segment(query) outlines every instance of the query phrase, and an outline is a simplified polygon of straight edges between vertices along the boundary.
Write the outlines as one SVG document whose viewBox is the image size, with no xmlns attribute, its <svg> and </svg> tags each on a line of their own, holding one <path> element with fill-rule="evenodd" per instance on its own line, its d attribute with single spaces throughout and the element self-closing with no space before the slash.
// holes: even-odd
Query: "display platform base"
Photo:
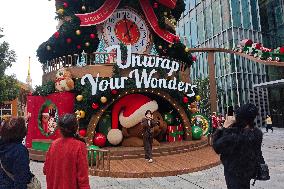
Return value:
<svg viewBox="0 0 284 189">
<path fill-rule="evenodd" d="M 32 140 L 32 148 L 27 149 L 29 150 L 30 159 L 35 161 L 39 161 L 41 162 L 45 161 L 46 152 L 48 151 L 50 144 L 51 146 L 52 140 L 42 139 L 36 139 Z"/>
<path fill-rule="evenodd" d="M 207 137 L 204 137 L 200 140 L 187 141 L 169 142 L 164 142 L 159 145 L 161 146 L 153 146 L 153 157 L 157 157 L 176 154 L 197 150 L 207 146 L 208 145 L 208 141 Z M 143 147 L 125 147 L 119 146 L 121 147 L 107 147 L 102 149 L 109 150 L 111 155 L 110 156 L 111 160 L 134 159 L 140 158 L 144 158 L 145 155 Z"/>
<path fill-rule="evenodd" d="M 31 160 L 36 161 L 43 162 L 45 161 L 46 151 L 36 150 L 35 150 L 31 148 L 27 149 L 29 150 L 29 156 Z"/>
<path fill-rule="evenodd" d="M 96 171 L 94 173 L 94 175 L 104 177 L 127 178 L 143 178 L 158 177 L 173 176 L 178 175 L 185 174 L 211 168 L 220 164 L 220 160 L 218 155 L 214 151 L 211 146 L 206 146 L 194 151 L 190 151 L 178 154 L 168 155 L 156 157 L 153 158 L 153 163 L 149 163 L 143 158 L 134 159 L 110 160 L 110 172 Z"/>
</svg>

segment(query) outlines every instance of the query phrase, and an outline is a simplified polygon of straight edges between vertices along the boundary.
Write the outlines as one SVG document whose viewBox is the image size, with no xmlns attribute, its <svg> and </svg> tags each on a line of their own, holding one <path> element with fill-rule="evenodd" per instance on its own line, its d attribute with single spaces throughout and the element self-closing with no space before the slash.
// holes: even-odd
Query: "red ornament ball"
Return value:
<svg viewBox="0 0 284 189">
<path fill-rule="evenodd" d="M 96 35 L 92 33 L 91 35 L 90 33 L 90 38 L 93 39 L 97 36 Z"/>
<path fill-rule="evenodd" d="M 104 147 L 106 143 L 106 136 L 104 134 L 100 133 L 96 133 L 93 140 L 94 145 L 101 147 Z"/>
<path fill-rule="evenodd" d="M 197 61 L 197 58 L 194 54 L 192 57 L 192 61 L 194 62 Z"/>
<path fill-rule="evenodd" d="M 58 31 L 54 33 L 54 36 L 56 39 L 59 38 L 60 33 Z"/>
<path fill-rule="evenodd" d="M 63 3 L 64 8 L 66 8 L 70 5 L 66 2 Z"/>
<path fill-rule="evenodd" d="M 112 91 L 111 89 L 111 94 L 114 95 L 115 95 L 119 92 L 117 90 L 113 89 Z"/>
<path fill-rule="evenodd" d="M 158 3 L 156 1 L 153 6 L 155 9 L 158 8 Z"/>
<path fill-rule="evenodd" d="M 72 39 L 71 38 L 67 38 L 66 41 L 69 45 L 72 41 Z"/>
<path fill-rule="evenodd" d="M 189 102 L 189 98 L 187 97 L 183 97 L 183 101 L 184 103 L 188 103 Z"/>
<path fill-rule="evenodd" d="M 98 110 L 99 106 L 97 103 L 93 103 L 92 106 L 92 108 L 96 110 L 97 108 Z"/>
<path fill-rule="evenodd" d="M 180 42 L 180 38 L 179 37 L 175 37 L 174 40 L 175 43 L 179 43 Z"/>
<path fill-rule="evenodd" d="M 81 45 L 77 45 L 77 49 L 81 49 Z"/>
<path fill-rule="evenodd" d="M 79 135 L 83 137 L 86 137 L 87 131 L 86 129 L 82 129 L 80 130 L 79 131 Z"/>
</svg>

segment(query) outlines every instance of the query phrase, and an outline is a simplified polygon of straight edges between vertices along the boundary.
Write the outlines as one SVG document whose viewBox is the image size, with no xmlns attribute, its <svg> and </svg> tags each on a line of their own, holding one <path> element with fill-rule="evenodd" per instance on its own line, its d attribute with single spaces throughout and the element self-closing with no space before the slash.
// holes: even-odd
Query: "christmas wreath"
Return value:
<svg viewBox="0 0 284 189">
<path fill-rule="evenodd" d="M 41 133 L 45 136 L 50 136 L 54 134 L 57 128 L 58 116 L 58 109 L 55 104 L 50 101 L 51 100 L 46 100 L 44 104 L 41 107 L 39 111 L 38 118 L 38 127 Z"/>
<path fill-rule="evenodd" d="M 191 124 L 197 126 L 199 126 L 203 131 L 203 135 L 206 136 L 208 135 L 210 128 L 210 122 L 208 118 L 204 115 L 200 113 L 194 113 L 196 114 L 192 114 L 191 119 Z"/>
</svg>

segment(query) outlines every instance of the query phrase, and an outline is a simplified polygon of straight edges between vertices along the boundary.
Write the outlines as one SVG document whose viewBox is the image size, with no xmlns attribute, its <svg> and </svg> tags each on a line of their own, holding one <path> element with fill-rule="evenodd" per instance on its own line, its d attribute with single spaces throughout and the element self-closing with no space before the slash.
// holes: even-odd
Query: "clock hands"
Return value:
<svg viewBox="0 0 284 189">
<path fill-rule="evenodd" d="M 128 29 L 128 31 L 130 31 L 135 24 L 134 22 L 133 22 Z M 127 33 L 123 36 L 125 37 L 127 34 Z M 130 32 L 128 32 L 128 33 L 129 33 Z"/>
<path fill-rule="evenodd" d="M 126 15 L 124 15 L 124 21 L 126 28 L 127 31 L 125 35 L 124 34 L 124 38 L 127 34 L 128 35 L 128 39 L 130 43 L 131 41 L 130 30 L 129 32 L 130 29 L 128 27 Z"/>
</svg>

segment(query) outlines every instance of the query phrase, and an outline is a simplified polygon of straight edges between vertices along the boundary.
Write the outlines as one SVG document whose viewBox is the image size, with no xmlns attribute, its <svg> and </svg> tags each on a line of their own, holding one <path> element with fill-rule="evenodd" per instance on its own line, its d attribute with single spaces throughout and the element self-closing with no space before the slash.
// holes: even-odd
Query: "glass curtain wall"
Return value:
<svg viewBox="0 0 284 189">
<path fill-rule="evenodd" d="M 249 38 L 256 42 L 262 42 L 262 36 L 261 31 L 258 4 L 258 0 L 186 0 L 187 10 L 183 13 L 183 17 L 178 24 L 178 33 L 181 38 L 185 37 L 188 41 L 188 45 L 193 48 L 209 47 L 224 48 L 231 49 L 237 45 L 241 39 Z M 250 102 L 255 104 L 259 107 L 261 116 L 259 118 L 258 123 L 262 125 L 265 116 L 269 111 L 267 89 L 254 89 L 253 85 L 262 82 L 266 82 L 266 66 L 253 62 L 241 57 L 224 53 L 215 53 L 215 75 L 218 88 L 218 112 L 225 114 L 229 105 L 235 106 Z M 196 53 L 198 60 L 192 67 L 191 78 L 193 81 L 197 79 L 208 77 L 207 53 Z"/>
</svg>

